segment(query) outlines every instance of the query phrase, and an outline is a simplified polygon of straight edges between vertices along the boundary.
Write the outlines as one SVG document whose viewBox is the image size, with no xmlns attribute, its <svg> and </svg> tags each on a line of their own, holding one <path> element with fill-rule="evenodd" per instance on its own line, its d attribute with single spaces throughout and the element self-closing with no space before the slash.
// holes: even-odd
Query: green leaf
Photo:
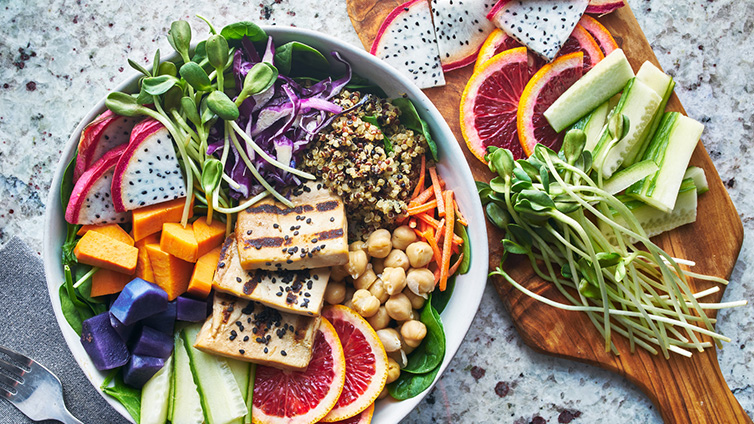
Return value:
<svg viewBox="0 0 754 424">
<path fill-rule="evenodd" d="M 76 307 L 70 297 L 65 285 L 64 283 L 59 289 L 59 295 L 61 306 L 61 310 L 64 317 L 73 330 L 75 331 L 77 335 L 81 336 L 82 330 L 82 324 L 84 320 L 89 318 L 88 313 L 83 316 L 80 312 L 79 308 Z"/>
<path fill-rule="evenodd" d="M 543 184 L 543 188 L 546 193 L 550 193 L 550 182 L 549 173 L 547 169 L 548 168 L 543 167 L 541 168 L 540 169 L 540 173 L 539 178 L 542 184 Z"/>
<path fill-rule="evenodd" d="M 210 110 L 224 120 L 231 121 L 237 120 L 239 116 L 239 112 L 238 108 L 235 104 L 224 92 L 218 91 L 212 91 L 207 97 L 207 105 Z"/>
<path fill-rule="evenodd" d="M 158 74 L 159 75 L 169 75 L 175 77 L 178 75 L 177 67 L 176 67 L 175 63 L 168 61 L 164 62 L 163 62 L 159 65 Z"/>
<path fill-rule="evenodd" d="M 207 57 L 210 65 L 221 73 L 229 59 L 229 48 L 227 40 L 222 35 L 214 34 L 207 39 L 206 44 Z"/>
<path fill-rule="evenodd" d="M 464 254 L 461 264 L 459 265 L 458 272 L 460 275 L 465 274 L 469 271 L 471 262 L 471 247 L 470 238 L 468 234 L 467 228 L 456 221 L 454 228 L 454 232 L 460 236 L 463 240 L 462 250 L 463 256 Z"/>
<path fill-rule="evenodd" d="M 116 373 L 114 377 L 110 376 L 105 380 L 100 388 L 103 392 L 119 401 L 125 408 L 134 420 L 138 423 L 140 422 L 141 394 L 141 390 L 130 387 L 124 383 L 119 370 L 116 370 L 112 373 Z M 111 379 L 113 384 L 114 385 L 109 386 Z"/>
<path fill-rule="evenodd" d="M 394 398 L 398 400 L 403 400 L 415 397 L 431 386 L 431 385 L 439 371 L 440 367 L 439 366 L 427 373 L 421 374 L 401 373 L 400 377 L 395 381 L 387 386 L 389 394 Z"/>
<path fill-rule="evenodd" d="M 202 63 L 203 61 L 207 59 L 206 48 L 206 40 L 205 40 L 198 43 L 195 49 L 194 54 L 191 58 L 191 61 L 198 64 Z"/>
<path fill-rule="evenodd" d="M 490 169 L 494 172 L 496 172 L 502 177 L 510 176 L 511 173 L 514 167 L 514 159 L 512 153 L 507 149 L 498 149 L 491 154 L 490 166 L 491 165 Z"/>
<path fill-rule="evenodd" d="M 450 300 L 455 287 L 456 279 L 455 275 L 448 279 L 448 282 L 445 291 L 435 290 L 432 295 L 430 301 L 435 310 L 438 314 L 442 313 L 445 309 L 447 305 Z"/>
<path fill-rule="evenodd" d="M 277 79 L 279 74 L 276 67 L 266 62 L 262 62 L 254 65 L 245 77 L 242 91 L 235 102 L 238 105 L 249 96 L 264 92 L 272 87 Z"/>
<path fill-rule="evenodd" d="M 534 163 L 526 160 L 518 160 L 517 163 L 525 173 L 529 176 L 530 180 L 535 178 L 540 175 L 541 164 L 535 160 Z"/>
<path fill-rule="evenodd" d="M 119 92 L 112 92 L 107 97 L 105 103 L 106 107 L 114 113 L 118 115 L 131 117 L 144 115 L 146 108 L 137 102 L 135 98 L 125 93 Z"/>
<path fill-rule="evenodd" d="M 151 73 L 147 70 L 141 65 L 134 61 L 130 59 L 127 59 L 128 64 L 134 69 L 139 72 L 143 74 L 147 77 L 151 77 Z"/>
<path fill-rule="evenodd" d="M 214 191 L 220 183 L 223 173 L 223 165 L 221 161 L 215 158 L 211 158 L 205 161 L 201 176 L 201 185 L 205 193 L 213 193 Z"/>
<path fill-rule="evenodd" d="M 179 72 L 182 78 L 197 91 L 211 91 L 212 89 L 211 82 L 207 73 L 200 65 L 194 62 L 189 62 L 180 67 Z"/>
<path fill-rule="evenodd" d="M 242 21 L 227 25 L 221 30 L 220 34 L 232 45 L 239 46 L 241 41 L 244 36 L 248 37 L 253 42 L 261 42 L 266 41 L 268 37 L 264 30 L 253 22 L 246 21 Z"/>
<path fill-rule="evenodd" d="M 507 238 L 514 240 L 526 248 L 530 250 L 533 243 L 533 241 L 531 234 L 521 226 L 517 224 L 512 223 L 507 226 L 507 230 L 510 232 L 510 236 Z"/>
<path fill-rule="evenodd" d="M 62 209 L 64 212 L 67 208 L 75 183 L 73 180 L 73 175 L 77 158 L 77 152 L 76 152 L 66 167 L 61 183 L 60 192 Z"/>
<path fill-rule="evenodd" d="M 519 201 L 525 199 L 531 201 L 531 208 L 536 211 L 546 211 L 555 208 L 553 200 L 544 192 L 537 190 L 522 190 L 519 195 Z"/>
<path fill-rule="evenodd" d="M 322 53 L 312 47 L 296 41 L 292 41 L 281 46 L 276 49 L 274 57 L 274 64 L 282 74 L 291 76 L 327 74 L 330 68 L 330 64 Z"/>
<path fill-rule="evenodd" d="M 505 251 L 511 254 L 528 254 L 530 250 L 525 248 L 519 244 L 515 242 L 505 238 L 502 242 Z"/>
<path fill-rule="evenodd" d="M 597 299 L 601 299 L 601 294 L 599 288 L 594 286 L 586 280 L 582 279 L 579 284 L 578 291 L 583 295 L 588 298 Z"/>
<path fill-rule="evenodd" d="M 192 35 L 190 24 L 187 22 L 182 20 L 172 21 L 167 38 L 169 43 L 181 56 L 185 60 L 188 56 Z"/>
<path fill-rule="evenodd" d="M 530 177 L 526 171 L 522 169 L 517 167 L 518 168 L 514 168 L 512 172 L 515 178 L 519 180 L 528 182 L 532 183 L 532 177 Z M 539 174 L 538 170 L 536 175 L 540 175 Z"/>
<path fill-rule="evenodd" d="M 403 97 L 400 97 L 392 100 L 392 103 L 401 110 L 400 122 L 409 129 L 419 132 L 423 134 L 428 144 L 432 157 L 436 162 L 438 159 L 438 152 L 437 145 L 430 133 L 428 125 L 419 115 L 415 106 L 411 100 Z"/>
<path fill-rule="evenodd" d="M 416 349 L 408 356 L 408 364 L 400 371 L 415 374 L 423 374 L 428 372 L 439 366 L 444 358 L 446 343 L 444 331 L 440 316 L 434 308 L 431 301 L 432 294 L 430 292 L 430 298 L 425 304 L 420 315 L 420 321 L 425 324 L 427 331 L 426 336 Z"/>
<path fill-rule="evenodd" d="M 382 132 L 383 136 L 383 144 L 385 149 L 388 153 L 392 153 L 393 151 L 392 143 L 384 132 L 376 117 L 371 115 L 361 117 L 362 121 L 369 123 L 377 127 Z"/>
<path fill-rule="evenodd" d="M 485 207 L 485 211 L 488 218 L 494 225 L 501 229 L 505 229 L 510 221 L 510 217 L 506 211 L 495 203 L 490 203 Z"/>
<path fill-rule="evenodd" d="M 197 127 L 201 125 L 201 119 L 198 111 L 197 106 L 192 97 L 188 96 L 185 96 L 180 99 L 181 105 L 181 110 L 185 113 L 187 118 Z"/>
<path fill-rule="evenodd" d="M 178 83 L 178 78 L 170 75 L 162 75 L 160 76 L 144 78 L 142 82 L 142 86 L 145 92 L 151 95 L 161 95 L 165 93 Z"/>
</svg>

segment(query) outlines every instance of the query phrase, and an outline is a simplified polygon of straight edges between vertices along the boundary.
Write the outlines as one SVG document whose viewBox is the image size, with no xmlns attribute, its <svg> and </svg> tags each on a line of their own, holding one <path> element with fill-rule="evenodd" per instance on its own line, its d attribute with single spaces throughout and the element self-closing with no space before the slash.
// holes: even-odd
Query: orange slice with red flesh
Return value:
<svg viewBox="0 0 754 424">
<path fill-rule="evenodd" d="M 494 56 L 506 50 L 523 46 L 519 42 L 497 27 L 488 37 L 482 45 L 478 54 L 474 68 L 474 72 L 478 71 L 486 61 L 490 59 Z"/>
<path fill-rule="evenodd" d="M 592 37 L 598 45 L 604 56 L 606 56 L 613 51 L 619 48 L 618 44 L 608 30 L 596 19 L 588 15 L 583 15 L 579 23 Z"/>
<path fill-rule="evenodd" d="M 558 57 L 566 55 L 575 52 L 581 51 L 584 55 L 583 62 L 584 74 L 605 57 L 597 42 L 583 26 L 577 24 L 573 31 L 559 52 Z"/>
<path fill-rule="evenodd" d="M 333 424 L 370 424 L 373 416 L 374 410 L 374 402 L 369 407 L 360 413 L 352 417 L 339 421 L 332 423 Z"/>
</svg>

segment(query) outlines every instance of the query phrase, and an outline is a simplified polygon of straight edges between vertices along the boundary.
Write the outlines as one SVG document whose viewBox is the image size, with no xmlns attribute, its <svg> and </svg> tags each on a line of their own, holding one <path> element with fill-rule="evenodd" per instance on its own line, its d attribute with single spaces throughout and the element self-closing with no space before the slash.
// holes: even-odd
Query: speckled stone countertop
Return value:
<svg viewBox="0 0 754 424">
<path fill-rule="evenodd" d="M 126 58 L 149 64 L 155 48 L 171 51 L 164 37 L 172 19 L 189 19 L 195 28 L 202 28 L 194 15 L 201 14 L 220 26 L 243 18 L 262 24 L 295 25 L 334 34 L 347 43 L 361 46 L 348 18 L 344 2 L 307 0 L 201 1 L 163 2 L 138 0 L 16 1 L 0 1 L 0 239 L 0 245 L 17 235 L 35 251 L 41 251 L 43 213 L 53 171 L 64 143 L 81 118 L 110 89 L 131 74 Z M 723 300 L 754 299 L 754 240 L 754 189 L 754 149 L 750 149 L 754 122 L 754 64 L 751 57 L 754 50 L 754 5 L 753 1 L 628 0 L 664 68 L 677 80 L 676 90 L 689 115 L 706 124 L 703 140 L 744 223 L 745 235 L 742 251 Z M 453 423 L 507 422 L 512 423 L 592 423 L 606 419 L 611 422 L 658 423 L 662 421 L 647 397 L 623 378 L 591 366 L 538 354 L 522 344 L 505 310 L 490 285 L 462 347 L 432 393 L 403 422 L 408 423 L 446 422 Z M 748 414 L 754 416 L 754 314 L 750 306 L 719 313 L 718 330 L 733 340 L 718 353 L 724 378 Z"/>
</svg>

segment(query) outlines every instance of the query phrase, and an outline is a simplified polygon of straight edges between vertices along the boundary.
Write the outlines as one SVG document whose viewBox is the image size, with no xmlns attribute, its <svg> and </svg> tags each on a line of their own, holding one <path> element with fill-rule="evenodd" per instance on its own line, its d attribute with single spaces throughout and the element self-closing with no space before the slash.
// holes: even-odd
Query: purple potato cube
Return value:
<svg viewBox="0 0 754 424">
<path fill-rule="evenodd" d="M 125 325 L 131 325 L 145 318 L 164 311 L 168 308 L 168 295 L 164 290 L 155 284 L 151 283 L 139 278 L 135 278 L 124 287 L 120 294 L 111 307 L 110 313 L 122 323 Z"/>
<path fill-rule="evenodd" d="M 124 342 L 128 343 L 130 338 L 137 326 L 135 325 L 125 325 L 116 318 L 110 314 L 110 323 L 112 327 L 121 338 Z"/>
<path fill-rule="evenodd" d="M 173 337 L 145 325 L 136 334 L 131 349 L 132 355 L 143 356 L 157 357 L 165 359 L 171 355 L 174 347 L 174 341 Z"/>
<path fill-rule="evenodd" d="M 204 300 L 197 300 L 181 296 L 176 299 L 177 307 L 177 320 L 180 321 L 197 322 L 204 321 L 207 317 L 207 302 Z"/>
<path fill-rule="evenodd" d="M 123 377 L 125 384 L 135 388 L 140 388 L 155 374 L 165 365 L 165 359 L 161 358 L 137 355 L 132 355 L 130 360 L 123 369 Z"/>
<path fill-rule="evenodd" d="M 110 315 L 106 312 L 85 320 L 82 324 L 81 344 L 90 357 L 97 369 L 101 371 L 113 369 L 125 365 L 129 360 L 130 354 L 124 341 L 111 325 L 110 320 Z"/>
<path fill-rule="evenodd" d="M 141 322 L 145 325 L 169 335 L 172 337 L 175 325 L 177 306 L 175 301 L 169 302 L 166 310 L 146 318 Z"/>
</svg>

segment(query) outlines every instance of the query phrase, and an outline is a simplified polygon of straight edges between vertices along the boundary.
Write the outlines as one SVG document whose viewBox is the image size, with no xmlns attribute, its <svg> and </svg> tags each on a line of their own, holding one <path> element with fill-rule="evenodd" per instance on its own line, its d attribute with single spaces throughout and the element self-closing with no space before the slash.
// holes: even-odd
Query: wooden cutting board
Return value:
<svg viewBox="0 0 754 424">
<path fill-rule="evenodd" d="M 666 423 L 752 423 L 729 389 L 720 371 L 715 349 L 708 349 L 689 358 L 674 355 L 668 360 L 641 350 L 631 354 L 626 340 L 617 335 L 613 339 L 621 355 L 616 357 L 604 351 L 604 341 L 585 314 L 555 309 L 530 298 L 499 278 L 491 278 L 493 283 L 525 343 L 540 352 L 589 363 L 615 372 L 629 379 L 645 392 L 656 405 Z M 743 238 L 742 223 L 707 152 L 700 142 L 690 162 L 705 169 L 710 191 L 699 198 L 697 222 L 657 237 L 655 241 L 673 256 L 696 261 L 694 271 L 729 278 L 739 253 Z M 424 90 L 448 122 L 463 149 L 475 179 L 488 182 L 492 175 L 487 167 L 475 158 L 465 146 L 459 124 L 459 105 L 461 94 L 472 72 L 472 66 L 446 74 L 446 86 Z M 615 38 L 636 70 L 646 60 L 660 66 L 632 11 L 626 6 L 609 15 L 599 18 Z M 392 0 L 347 0 L 348 14 L 365 48 L 369 49 L 383 20 L 402 1 Z M 504 268 L 517 280 L 534 292 L 556 300 L 565 301 L 553 286 L 536 278 L 528 264 L 509 259 Z M 505 235 L 488 223 L 490 251 L 490 270 L 499 267 L 502 251 L 499 241 Z M 675 93 L 668 103 L 668 110 L 685 112 Z M 725 286 L 716 294 L 709 296 L 707 301 L 720 301 Z M 697 291 L 708 288 L 710 283 L 692 282 Z"/>
</svg>

